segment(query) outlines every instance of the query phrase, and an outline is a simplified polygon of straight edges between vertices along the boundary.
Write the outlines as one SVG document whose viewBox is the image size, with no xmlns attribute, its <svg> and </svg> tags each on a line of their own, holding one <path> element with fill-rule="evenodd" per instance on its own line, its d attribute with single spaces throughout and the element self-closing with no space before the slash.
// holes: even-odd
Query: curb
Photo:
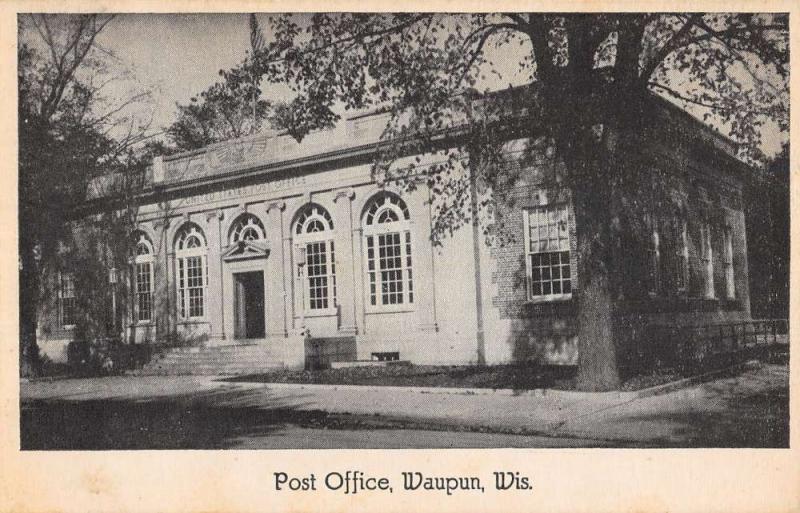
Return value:
<svg viewBox="0 0 800 513">
<path fill-rule="evenodd" d="M 488 395 L 526 397 L 547 397 L 559 399 L 571 399 L 575 400 L 591 398 L 598 399 L 610 399 L 631 400 L 636 398 L 637 391 L 586 392 L 550 389 L 536 389 L 526 390 L 504 389 L 440 387 L 390 386 L 368 385 L 290 383 L 268 383 L 237 381 L 219 379 L 215 381 L 236 385 L 244 385 L 252 387 L 261 386 L 274 389 L 297 390 L 307 389 L 316 390 L 331 390 L 400 392 L 426 394 L 463 395 Z"/>
<path fill-rule="evenodd" d="M 733 371 L 742 370 L 751 368 L 754 369 L 761 366 L 761 362 L 754 360 L 744 362 L 690 377 L 640 390 L 633 392 L 637 396 L 634 398 L 644 398 L 671 392 L 676 390 L 707 381 L 717 376 Z"/>
<path fill-rule="evenodd" d="M 263 382 L 233 381 L 219 375 L 211 380 L 229 384 L 253 387 L 263 386 L 268 388 L 290 390 L 327 390 L 372 391 L 456 395 L 489 395 L 519 397 L 545 397 L 570 400 L 597 399 L 630 401 L 667 393 L 707 381 L 721 374 L 746 368 L 759 366 L 760 362 L 752 360 L 674 381 L 634 391 L 591 392 L 553 389 L 530 389 L 526 390 L 475 388 L 362 385 L 339 384 Z"/>
</svg>

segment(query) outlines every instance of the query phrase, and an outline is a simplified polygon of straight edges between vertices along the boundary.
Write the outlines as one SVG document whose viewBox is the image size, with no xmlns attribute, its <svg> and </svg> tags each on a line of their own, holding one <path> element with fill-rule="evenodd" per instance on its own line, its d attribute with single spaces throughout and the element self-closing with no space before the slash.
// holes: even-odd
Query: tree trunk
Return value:
<svg viewBox="0 0 800 513">
<path fill-rule="evenodd" d="M 20 376 L 37 376 L 40 371 L 40 365 L 39 350 L 37 342 L 37 320 L 39 292 L 38 262 L 36 260 L 34 249 L 31 242 L 20 236 L 20 260 L 21 268 L 19 272 L 19 313 L 20 317 L 19 326 L 19 354 Z"/>
<path fill-rule="evenodd" d="M 586 265 L 579 265 L 580 273 L 585 278 L 579 278 L 580 284 L 577 297 L 579 354 L 577 385 L 580 390 L 603 391 L 617 389 L 620 384 L 620 378 L 615 331 L 615 304 L 611 278 L 608 271 L 590 263 Z M 578 258 L 586 260 L 603 258 L 598 254 L 606 252 L 585 248 L 591 242 L 579 240 L 579 245 Z M 586 272 L 590 266 L 592 271 Z"/>
<path fill-rule="evenodd" d="M 613 224 L 614 160 L 611 156 L 613 150 L 607 147 L 605 135 L 602 144 L 597 144 L 588 139 L 577 145 L 576 155 L 579 161 L 574 160 L 572 165 L 578 172 L 572 186 L 576 221 L 578 274 L 577 301 L 578 343 L 579 347 L 577 385 L 580 390 L 603 391 L 617 389 L 620 384 L 618 344 L 619 338 L 616 332 L 617 267 L 618 260 L 614 250 L 615 230 Z"/>
</svg>

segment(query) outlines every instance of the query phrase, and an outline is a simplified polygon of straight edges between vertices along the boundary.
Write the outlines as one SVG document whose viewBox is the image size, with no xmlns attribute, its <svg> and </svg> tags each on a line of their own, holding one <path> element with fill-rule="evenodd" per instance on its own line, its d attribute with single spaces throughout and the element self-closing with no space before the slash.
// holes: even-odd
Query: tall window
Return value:
<svg viewBox="0 0 800 513">
<path fill-rule="evenodd" d="M 294 227 L 294 237 L 296 246 L 305 248 L 304 306 L 306 310 L 320 311 L 335 307 L 336 301 L 335 251 L 333 237 L 333 221 L 327 210 L 317 204 L 309 204 L 301 210 Z"/>
<path fill-rule="evenodd" d="M 673 220 L 673 239 L 675 243 L 675 252 L 674 257 L 675 261 L 674 278 L 676 291 L 679 293 L 686 293 L 688 289 L 689 273 L 689 268 L 688 263 L 689 259 L 687 225 L 686 221 L 680 216 L 676 216 Z"/>
<path fill-rule="evenodd" d="M 68 273 L 61 273 L 59 277 L 59 305 L 60 323 L 63 328 L 72 328 L 76 323 L 76 309 L 75 284 L 73 275 Z"/>
<path fill-rule="evenodd" d="M 658 221 L 655 215 L 648 216 L 649 226 L 649 237 L 647 253 L 648 259 L 648 291 L 650 295 L 657 295 L 661 290 L 661 277 L 660 273 L 661 261 L 661 245 Z"/>
<path fill-rule="evenodd" d="M 144 233 L 139 233 L 136 245 L 135 270 L 135 316 L 137 322 L 148 322 L 152 320 L 153 276 L 154 271 L 153 267 L 153 247 L 150 241 Z"/>
<path fill-rule="evenodd" d="M 724 257 L 723 261 L 725 273 L 726 287 L 726 294 L 727 298 L 731 299 L 735 298 L 736 293 L 735 288 L 735 281 L 733 261 L 733 252 L 732 231 L 730 226 L 726 226 L 724 232 Z"/>
<path fill-rule="evenodd" d="M 711 227 L 709 223 L 704 221 L 700 226 L 701 250 L 701 263 L 705 280 L 705 298 L 715 298 L 714 281 L 713 256 Z"/>
<path fill-rule="evenodd" d="M 257 217 L 251 214 L 242 214 L 233 224 L 230 231 L 230 243 L 233 244 L 242 241 L 258 241 L 265 239 L 265 230 L 263 225 Z"/>
<path fill-rule="evenodd" d="M 175 246 L 177 263 L 178 301 L 180 316 L 185 319 L 204 318 L 204 299 L 207 280 L 206 244 L 204 235 L 198 226 L 188 222 L 177 234 Z"/>
<path fill-rule="evenodd" d="M 528 274 L 528 292 L 529 298 L 555 299 L 571 297 L 572 287 L 570 256 L 569 214 L 567 205 L 550 205 L 534 208 L 524 211 L 526 262 Z"/>
<path fill-rule="evenodd" d="M 413 303 L 414 299 L 410 223 L 409 211 L 404 202 L 396 195 L 384 192 L 371 199 L 366 208 L 363 222 L 365 242 L 367 270 L 369 289 L 369 304 L 374 307 L 389 307 L 393 305 L 404 305 Z"/>
</svg>

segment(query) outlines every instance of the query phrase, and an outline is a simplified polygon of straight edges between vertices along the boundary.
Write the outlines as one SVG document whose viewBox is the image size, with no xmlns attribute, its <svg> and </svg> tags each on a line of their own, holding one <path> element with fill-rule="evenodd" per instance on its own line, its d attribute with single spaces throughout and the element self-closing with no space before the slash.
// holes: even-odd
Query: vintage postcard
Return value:
<svg viewBox="0 0 800 513">
<path fill-rule="evenodd" d="M 2 6 L 5 162 L 0 310 L 4 335 L 0 512 L 76 511 L 496 511 L 787 512 L 800 510 L 800 460 L 791 419 L 790 311 L 791 57 L 796 54 L 797 8 L 788 2 L 624 3 L 317 4 L 130 1 L 123 3 L 10 3 Z"/>
</svg>

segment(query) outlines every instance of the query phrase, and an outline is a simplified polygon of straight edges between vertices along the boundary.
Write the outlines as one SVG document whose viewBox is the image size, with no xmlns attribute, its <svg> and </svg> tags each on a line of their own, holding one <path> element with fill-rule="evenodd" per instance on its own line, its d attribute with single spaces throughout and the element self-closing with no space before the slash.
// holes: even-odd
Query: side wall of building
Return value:
<svg viewBox="0 0 800 513">
<path fill-rule="evenodd" d="M 622 237 L 627 269 L 623 277 L 624 297 L 619 306 L 620 344 L 626 354 L 632 354 L 652 343 L 656 328 L 704 325 L 749 320 L 749 303 L 747 258 L 741 177 L 722 159 L 710 157 L 711 151 L 701 151 L 696 142 L 675 137 L 651 140 L 636 157 L 641 163 L 636 175 L 639 181 L 622 192 L 617 208 L 632 209 Z M 578 344 L 576 323 L 578 284 L 574 210 L 569 215 L 572 296 L 545 300 L 530 295 L 530 277 L 525 246 L 529 242 L 524 220 L 526 213 L 544 206 L 569 203 L 568 194 L 559 186 L 552 186 L 562 165 L 539 154 L 529 162 L 518 162 L 522 169 L 519 179 L 497 194 L 501 237 L 481 246 L 481 258 L 485 266 L 482 283 L 485 316 L 486 358 L 489 363 L 528 361 L 556 364 L 577 364 Z M 685 226 L 685 249 L 679 249 L 672 227 Z M 703 237 L 703 229 L 710 232 L 710 265 Z M 685 264 L 679 263 L 676 252 L 684 254 Z M 713 287 L 707 286 L 711 268 Z M 680 285 L 675 274 L 685 274 Z M 732 267 L 732 285 L 728 268 Z"/>
</svg>

